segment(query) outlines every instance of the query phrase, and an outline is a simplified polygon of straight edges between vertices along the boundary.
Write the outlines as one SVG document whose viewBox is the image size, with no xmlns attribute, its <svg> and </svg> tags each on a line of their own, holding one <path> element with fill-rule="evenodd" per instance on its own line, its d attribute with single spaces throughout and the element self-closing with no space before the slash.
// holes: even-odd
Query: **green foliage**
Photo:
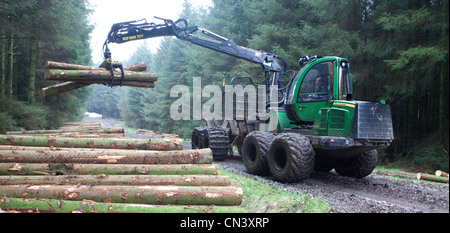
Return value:
<svg viewBox="0 0 450 233">
<path fill-rule="evenodd" d="M 1 129 L 3 131 L 13 129 L 33 129 L 56 128 L 66 121 L 80 120 L 83 115 L 87 100 L 92 89 L 86 88 L 44 99 L 38 91 L 34 92 L 28 89 L 32 86 L 36 90 L 54 83 L 44 80 L 45 63 L 49 60 L 89 65 L 91 61 L 89 43 L 89 34 L 92 30 L 92 26 L 88 22 L 88 16 L 91 11 L 87 0 L 77 0 L 71 1 L 55 0 L 51 1 L 43 0 L 17 0 L 13 1 L 2 1 L 0 7 L 0 23 L 2 27 L 0 32 L 1 56 L 1 78 L 0 89 L 6 93 L 11 92 L 12 96 L 6 95 L 2 97 L 1 117 L 5 122 Z M 32 40 L 38 40 L 36 52 L 30 52 Z M 4 79 L 12 83 L 12 89 L 5 84 Z M 35 61 L 36 70 L 31 68 L 31 61 Z M 13 48 L 9 47 L 12 35 Z M 13 57 L 9 56 L 12 51 Z"/>
<path fill-rule="evenodd" d="M 2 103 L 0 107 L 2 110 L 0 113 L 0 120 L 1 124 L 0 129 L 0 133 L 3 133 L 7 131 L 11 131 L 23 129 L 28 130 L 43 129 L 48 125 L 47 121 L 48 107 L 41 105 L 31 105 L 27 103 L 20 101 L 13 100 L 11 101 L 6 101 L 6 98 L 0 98 L 0 102 Z"/>
</svg>

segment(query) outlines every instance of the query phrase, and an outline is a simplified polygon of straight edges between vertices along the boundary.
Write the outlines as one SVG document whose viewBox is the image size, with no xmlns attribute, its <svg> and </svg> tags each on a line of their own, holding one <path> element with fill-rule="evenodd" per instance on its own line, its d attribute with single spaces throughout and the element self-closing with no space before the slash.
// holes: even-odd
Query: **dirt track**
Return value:
<svg viewBox="0 0 450 233">
<path fill-rule="evenodd" d="M 274 181 L 273 177 L 268 176 L 264 177 L 257 176 L 247 173 L 245 168 L 240 160 L 240 157 L 236 155 L 224 161 L 215 163 L 233 172 L 265 182 L 290 192 L 306 193 L 313 197 L 322 199 L 331 205 L 334 213 L 449 213 L 449 185 L 439 186 L 428 182 L 412 181 L 408 181 L 374 175 L 371 175 L 362 179 L 358 179 L 340 176 L 333 171 L 328 173 L 314 172 L 309 179 L 303 182 L 291 184 L 285 184 Z M 102 127 L 112 127 L 123 123 L 107 120 L 90 118 L 89 120 L 102 122 Z M 126 137 L 142 137 L 144 136 L 126 133 Z M 190 143 L 185 143 L 185 149 L 190 149 Z"/>
</svg>

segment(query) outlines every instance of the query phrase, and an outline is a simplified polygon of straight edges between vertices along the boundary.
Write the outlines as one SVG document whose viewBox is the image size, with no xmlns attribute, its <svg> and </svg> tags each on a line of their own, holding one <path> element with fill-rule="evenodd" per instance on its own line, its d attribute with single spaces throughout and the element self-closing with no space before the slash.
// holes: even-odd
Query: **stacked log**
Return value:
<svg viewBox="0 0 450 233">
<path fill-rule="evenodd" d="M 158 77 L 155 73 L 143 72 L 147 70 L 145 63 L 139 63 L 124 67 L 124 81 L 120 84 L 122 74 L 119 68 L 114 71 L 114 77 L 111 76 L 111 71 L 101 67 L 85 66 L 74 64 L 63 63 L 51 61 L 48 61 L 46 65 L 48 69 L 45 74 L 45 80 L 64 81 L 64 82 L 45 87 L 41 90 L 44 97 L 48 97 L 94 84 L 112 85 L 115 86 L 119 85 L 137 87 L 154 88 Z"/>
<path fill-rule="evenodd" d="M 98 124 L 86 123 L 68 123 L 51 137 L 45 136 L 49 131 L 10 132 L 6 135 L 0 135 L 0 187 L 0 211 L 25 212 L 71 212 L 130 213 L 185 212 L 189 213 L 210 212 L 244 212 L 240 206 L 243 194 L 241 188 L 232 186 L 229 177 L 219 175 L 217 165 L 212 165 L 212 154 L 211 149 L 183 150 L 181 141 L 174 139 L 91 138 L 70 138 L 56 133 L 69 132 L 97 133 L 101 129 Z M 105 129 L 104 133 L 121 131 L 116 129 Z"/>
</svg>

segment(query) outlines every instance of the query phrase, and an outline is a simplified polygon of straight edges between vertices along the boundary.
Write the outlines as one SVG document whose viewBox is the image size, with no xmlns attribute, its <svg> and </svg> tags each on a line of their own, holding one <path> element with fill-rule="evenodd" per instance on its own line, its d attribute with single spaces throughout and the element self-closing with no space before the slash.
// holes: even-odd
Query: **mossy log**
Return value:
<svg viewBox="0 0 450 233">
<path fill-rule="evenodd" d="M 443 177 L 427 174 L 421 173 L 417 173 L 417 174 L 416 178 L 419 180 L 423 180 L 436 182 L 443 183 L 449 183 L 449 178 L 447 177 Z"/>
<path fill-rule="evenodd" d="M 110 81 L 111 77 L 111 72 L 107 70 L 68 70 L 52 69 L 46 71 L 44 76 L 46 80 L 65 81 L 88 81 L 92 82 L 99 81 Z M 152 82 L 156 82 L 158 80 L 158 76 L 154 73 L 142 72 L 128 71 L 124 70 L 124 81 Z M 120 80 L 121 76 L 120 72 L 116 72 L 114 76 L 115 80 Z"/>
<path fill-rule="evenodd" d="M 105 70 L 105 68 L 92 66 L 87 66 L 75 64 L 66 63 L 51 61 L 47 61 L 46 66 L 48 68 L 53 69 L 57 69 L 78 70 Z M 141 62 L 127 66 L 123 66 L 124 70 L 134 71 L 138 72 L 145 71 L 147 70 L 147 66 L 144 62 Z"/>
<path fill-rule="evenodd" d="M 9 175 L 98 175 L 102 174 L 111 175 L 217 175 L 219 174 L 217 165 L 213 164 L 157 164 L 159 165 L 147 164 L 46 164 L 12 163 L 0 163 L 0 175 L 4 176 Z"/>
<path fill-rule="evenodd" d="M 9 213 L 244 213 L 245 211 L 241 206 L 226 206 L 204 205 L 157 205 L 135 204 L 113 203 L 104 203 L 87 200 L 77 201 L 73 201 L 48 199 L 0 198 L 0 210 Z"/>
<path fill-rule="evenodd" d="M 212 152 L 208 147 L 207 149 L 191 150 L 156 151 L 146 150 L 106 150 L 101 149 L 93 150 L 46 150 L 46 149 L 34 151 L 30 150 L 0 150 L 0 162 L 7 163 L 75 163 L 108 164 L 208 164 L 212 163 Z"/>
<path fill-rule="evenodd" d="M 128 203 L 144 204 L 167 205 L 240 205 L 242 201 L 243 193 L 241 187 L 229 186 L 94 186 L 54 185 L 8 185 L 6 186 L 0 186 L 0 192 L 3 197 L 12 198 L 28 198 L 51 199 L 70 200 L 74 201 L 91 200 L 97 202 Z"/>
<path fill-rule="evenodd" d="M 229 186 L 231 183 L 230 178 L 226 176 L 200 175 L 111 175 L 101 174 L 99 175 L 79 175 L 53 176 L 49 175 L 43 176 L 0 176 L 0 185 L 65 185 L 126 185 L 130 186 L 147 185 L 162 185 L 185 186 Z"/>
<path fill-rule="evenodd" d="M 30 134 L 36 135 L 34 134 L 59 134 L 70 133 L 74 133 L 91 134 L 89 133 L 96 134 L 124 134 L 124 129 L 122 128 L 116 127 L 114 128 L 93 128 L 95 129 L 78 128 L 63 130 L 38 130 L 18 131 L 9 131 L 5 134 L 11 135 Z"/>
<path fill-rule="evenodd" d="M 51 138 L 40 136 L 5 135 L 0 135 L 0 145 L 30 146 L 47 147 L 59 147 L 82 148 L 129 149 L 150 150 L 183 150 L 183 145 L 181 139 L 139 139 L 117 138 L 73 138 L 63 137 Z"/>
</svg>

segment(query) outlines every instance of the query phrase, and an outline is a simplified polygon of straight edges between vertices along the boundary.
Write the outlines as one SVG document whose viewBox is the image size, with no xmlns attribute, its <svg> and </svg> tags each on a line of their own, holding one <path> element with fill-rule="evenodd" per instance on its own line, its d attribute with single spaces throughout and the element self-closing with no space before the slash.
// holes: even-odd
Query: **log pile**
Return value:
<svg viewBox="0 0 450 233">
<path fill-rule="evenodd" d="M 45 75 L 46 80 L 62 81 L 62 82 L 40 89 L 44 97 L 48 97 L 94 84 L 112 85 L 115 86 L 120 85 L 121 73 L 120 69 L 116 69 L 114 72 L 114 78 L 112 79 L 110 71 L 101 67 L 87 66 L 49 61 L 46 64 L 47 69 Z M 139 63 L 124 67 L 124 79 L 121 85 L 124 86 L 154 88 L 158 78 L 155 73 L 143 72 L 148 69 L 144 62 Z"/>
<path fill-rule="evenodd" d="M 378 170 L 376 170 L 372 173 L 380 175 L 394 176 L 402 178 L 413 179 L 443 183 L 449 183 L 449 180 L 448 173 L 442 172 L 444 171 L 437 170 L 433 176 L 433 174 L 417 173 L 412 173 L 396 171 Z"/>
<path fill-rule="evenodd" d="M 165 213 L 244 212 L 240 206 L 243 194 L 240 187 L 232 186 L 229 176 L 219 176 L 217 165 L 212 165 L 212 154 L 211 149 L 183 150 L 180 139 L 134 139 L 122 137 L 93 137 L 87 138 L 67 137 L 66 133 L 99 134 L 116 134 L 124 131 L 116 128 L 104 128 L 92 123 L 67 123 L 58 130 L 50 131 L 35 131 L 9 132 L 5 135 L 0 135 L 0 212 L 51 212 L 62 213 L 66 212 L 129 213 Z"/>
</svg>

